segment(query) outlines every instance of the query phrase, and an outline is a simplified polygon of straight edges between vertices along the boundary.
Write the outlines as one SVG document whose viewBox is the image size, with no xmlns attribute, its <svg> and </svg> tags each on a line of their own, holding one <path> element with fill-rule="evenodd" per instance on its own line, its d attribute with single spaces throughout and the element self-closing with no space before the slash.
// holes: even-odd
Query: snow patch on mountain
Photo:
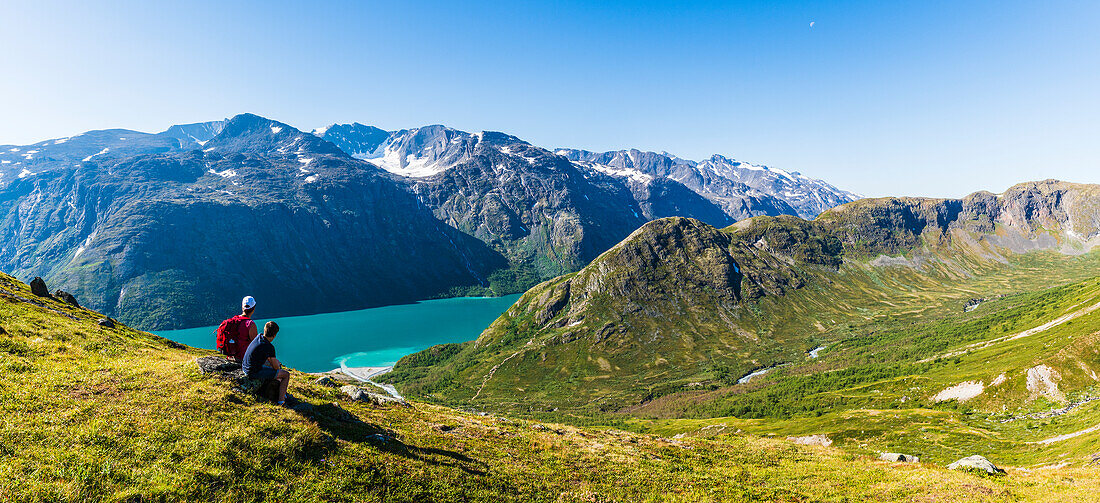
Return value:
<svg viewBox="0 0 1100 503">
<path fill-rule="evenodd" d="M 654 176 L 633 168 L 619 168 L 612 166 L 602 164 L 590 163 L 577 163 L 586 166 L 598 171 L 614 177 L 625 178 L 638 183 L 648 183 L 654 181 Z"/>
<path fill-rule="evenodd" d="M 223 178 L 229 178 L 237 176 L 237 172 L 232 169 L 228 169 L 221 171 L 217 171 L 213 169 L 209 169 L 208 172 L 219 176 Z"/>
<path fill-rule="evenodd" d="M 82 159 L 83 162 L 88 162 L 95 157 L 108 153 L 110 149 L 109 148 L 104 148 L 99 152 L 95 154 L 93 154 Z"/>
</svg>

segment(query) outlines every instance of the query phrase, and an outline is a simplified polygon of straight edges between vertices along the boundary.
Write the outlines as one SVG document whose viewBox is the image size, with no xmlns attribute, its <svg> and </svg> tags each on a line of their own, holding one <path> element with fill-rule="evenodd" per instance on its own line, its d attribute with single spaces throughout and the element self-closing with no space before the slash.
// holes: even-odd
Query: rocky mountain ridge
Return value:
<svg viewBox="0 0 1100 503">
<path fill-rule="evenodd" d="M 795 172 L 735 161 L 717 154 L 701 162 L 682 159 L 666 153 L 643 152 L 636 149 L 598 153 L 573 149 L 544 150 L 510 136 L 508 143 L 523 143 L 532 157 L 555 155 L 564 157 L 579 169 L 601 172 L 619 180 L 633 191 L 644 191 L 647 185 L 681 184 L 717 205 L 733 221 L 753 216 L 788 214 L 811 218 L 828 208 L 854 200 L 860 197 Z M 472 145 L 491 132 L 472 134 L 438 125 L 386 133 L 380 129 L 359 124 L 337 124 L 314 132 L 338 145 L 351 155 L 368 160 L 393 173 L 414 178 L 433 177 L 472 158 Z M 501 145 L 505 154 L 511 153 L 506 145 Z"/>
<path fill-rule="evenodd" d="M 684 215 L 724 227 L 735 219 L 719 205 L 669 177 L 652 177 L 641 183 L 583 165 L 503 133 L 470 134 L 436 125 L 390 133 L 362 124 L 332 126 L 311 134 L 260 116 L 243 114 L 227 120 L 174 126 L 159 134 L 110 129 L 0 150 L 0 267 L 21 277 L 43 276 L 96 309 L 146 329 L 208 324 L 225 315 L 242 289 L 275 293 L 281 276 L 305 283 L 303 291 L 323 292 L 326 284 L 356 280 L 355 294 L 316 293 L 306 303 L 274 293 L 271 316 L 351 309 L 446 295 L 510 293 L 523 290 L 543 280 L 579 269 L 650 219 Z M 782 203 L 749 204 L 741 215 L 783 212 Z"/>
</svg>

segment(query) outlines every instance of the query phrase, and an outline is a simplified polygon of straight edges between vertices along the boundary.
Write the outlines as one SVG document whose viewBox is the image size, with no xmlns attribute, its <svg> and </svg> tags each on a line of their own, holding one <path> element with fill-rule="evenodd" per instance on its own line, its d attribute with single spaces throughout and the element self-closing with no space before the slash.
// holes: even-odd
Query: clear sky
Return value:
<svg viewBox="0 0 1100 503">
<path fill-rule="evenodd" d="M 1018 181 L 1052 178 L 1100 184 L 1100 2 L 936 1 L 720 2 L 514 1 L 184 2 L 6 1 L 0 2 L 0 143 L 25 143 L 113 126 L 155 132 L 174 124 L 218 119 L 244 112 L 257 113 L 307 130 L 335 122 L 359 122 L 395 129 L 438 123 L 469 131 L 502 130 L 541 146 L 608 150 L 632 147 L 699 159 L 714 153 L 800 172 L 866 195 L 959 196 L 982 188 L 998 192 Z"/>
</svg>

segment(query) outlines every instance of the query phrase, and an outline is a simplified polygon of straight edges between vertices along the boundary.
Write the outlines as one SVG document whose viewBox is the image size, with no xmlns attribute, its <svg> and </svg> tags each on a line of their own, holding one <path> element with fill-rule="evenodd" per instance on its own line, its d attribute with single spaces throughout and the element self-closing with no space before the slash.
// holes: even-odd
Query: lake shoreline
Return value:
<svg viewBox="0 0 1100 503">
<path fill-rule="evenodd" d="M 385 367 L 392 365 L 403 357 L 439 344 L 455 343 L 475 340 L 481 332 L 512 305 L 519 295 L 494 298 L 452 298 L 361 310 L 275 319 L 281 327 L 276 344 L 279 360 L 290 367 L 309 372 L 324 372 L 337 368 Z M 182 344 L 204 349 L 214 349 L 216 325 L 192 329 L 156 332 L 156 334 Z M 268 319 L 261 315 L 253 319 L 259 328 Z M 376 371 L 361 371 L 372 375 Z"/>
</svg>

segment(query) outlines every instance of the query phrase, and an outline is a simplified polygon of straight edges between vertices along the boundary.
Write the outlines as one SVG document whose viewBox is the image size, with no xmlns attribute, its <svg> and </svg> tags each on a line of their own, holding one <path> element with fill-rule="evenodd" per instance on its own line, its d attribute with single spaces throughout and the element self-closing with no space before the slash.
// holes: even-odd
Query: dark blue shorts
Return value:
<svg viewBox="0 0 1100 503">
<path fill-rule="evenodd" d="M 265 366 L 253 374 L 249 374 L 247 377 L 251 379 L 270 380 L 275 378 L 278 372 L 278 371 L 270 367 Z"/>
</svg>

